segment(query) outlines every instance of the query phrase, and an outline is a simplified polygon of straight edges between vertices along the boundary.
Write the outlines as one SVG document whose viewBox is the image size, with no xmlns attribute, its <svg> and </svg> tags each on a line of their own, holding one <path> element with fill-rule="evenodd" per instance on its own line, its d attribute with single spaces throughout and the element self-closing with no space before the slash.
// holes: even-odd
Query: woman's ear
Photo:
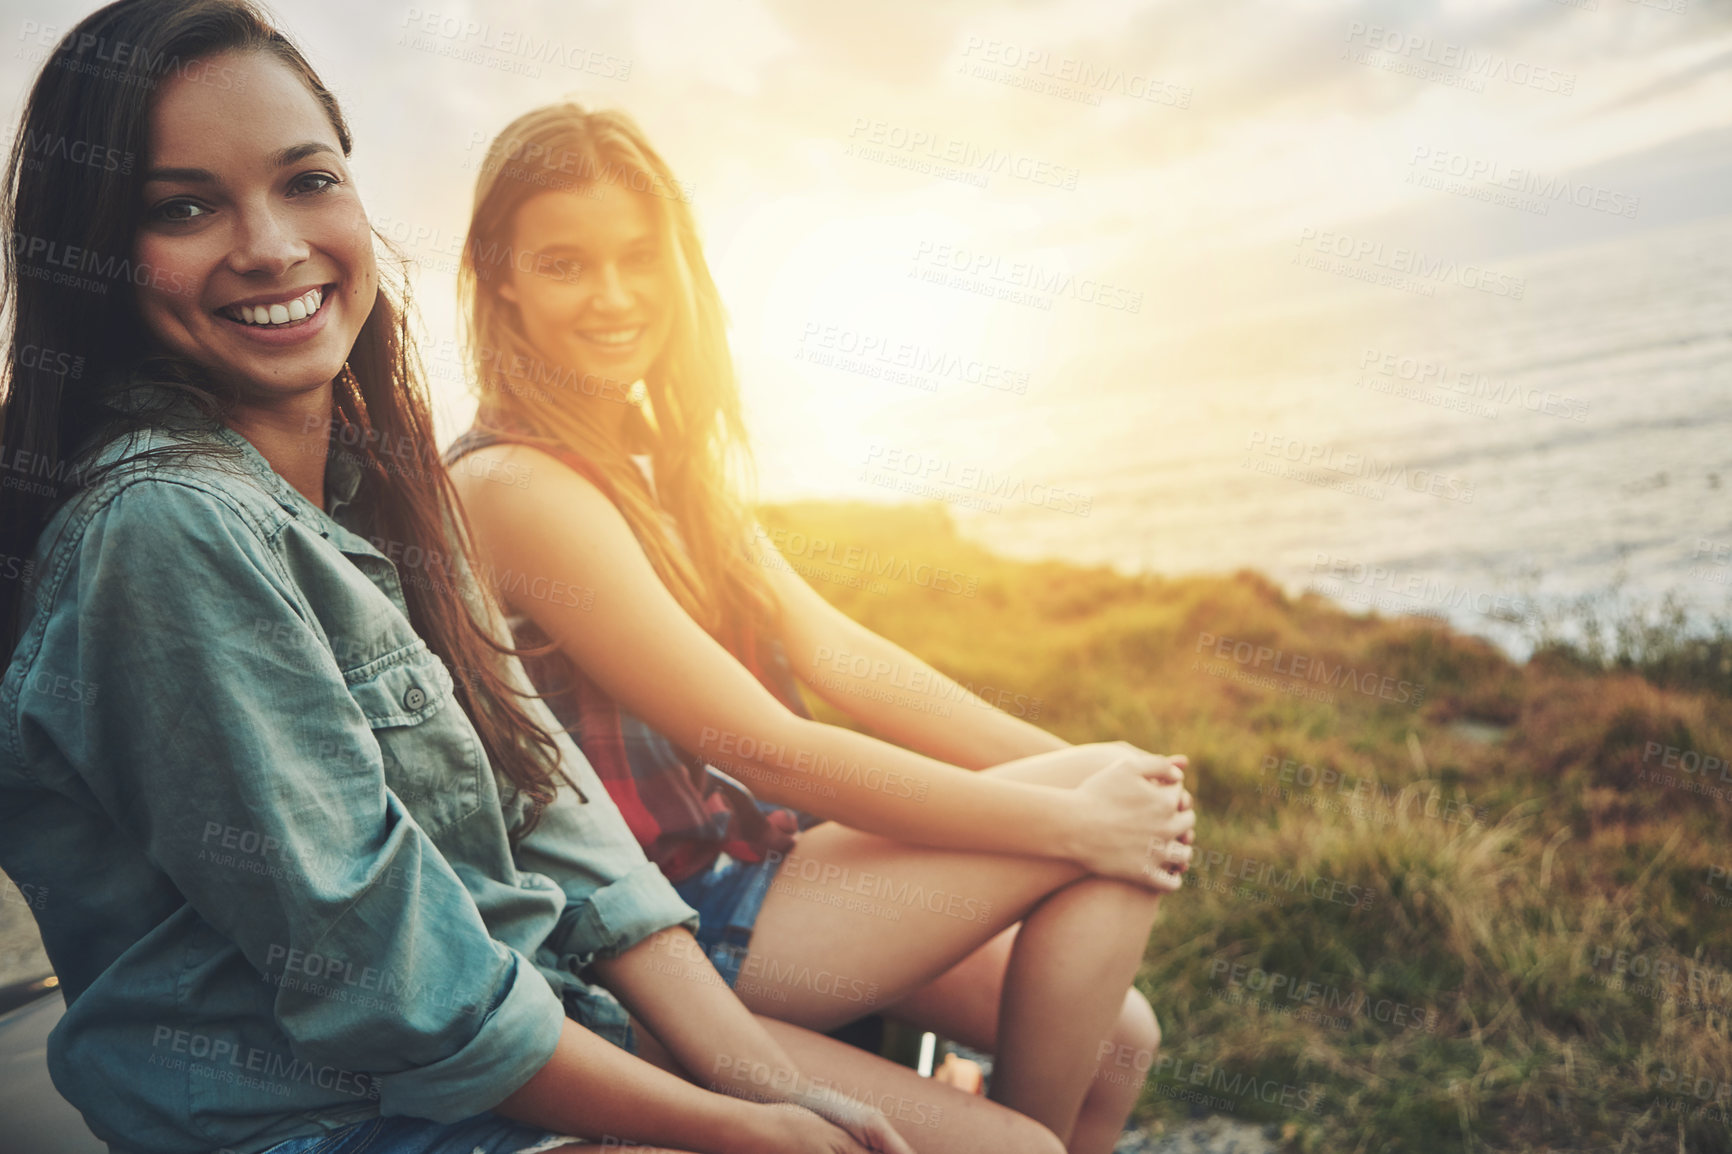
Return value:
<svg viewBox="0 0 1732 1154">
<path fill-rule="evenodd" d="M 508 277 L 499 285 L 498 294 L 502 299 L 515 305 L 520 303 L 516 287 L 512 280 Z"/>
</svg>

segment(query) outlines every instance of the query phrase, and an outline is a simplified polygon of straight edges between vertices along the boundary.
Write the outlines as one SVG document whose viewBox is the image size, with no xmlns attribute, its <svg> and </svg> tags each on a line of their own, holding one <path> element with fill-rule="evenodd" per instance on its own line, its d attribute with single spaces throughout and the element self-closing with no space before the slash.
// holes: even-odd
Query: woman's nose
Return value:
<svg viewBox="0 0 1732 1154">
<path fill-rule="evenodd" d="M 608 263 L 601 270 L 601 281 L 596 300 L 597 304 L 609 310 L 622 311 L 629 308 L 635 303 L 633 295 L 628 287 L 617 266 Z"/>
<path fill-rule="evenodd" d="M 309 256 L 309 246 L 289 228 L 278 212 L 266 207 L 238 209 L 238 224 L 234 247 L 229 258 L 230 266 L 240 273 L 260 272 L 279 275 Z"/>
</svg>

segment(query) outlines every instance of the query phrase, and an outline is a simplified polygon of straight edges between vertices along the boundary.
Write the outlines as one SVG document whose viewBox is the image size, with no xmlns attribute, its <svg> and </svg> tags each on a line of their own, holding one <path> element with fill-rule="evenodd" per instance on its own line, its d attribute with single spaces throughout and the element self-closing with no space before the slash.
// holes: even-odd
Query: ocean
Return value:
<svg viewBox="0 0 1732 1154">
<path fill-rule="evenodd" d="M 1346 275 L 1307 269 L 1320 289 L 1220 332 L 1191 335 L 1110 390 L 1070 393 L 1004 416 L 992 433 L 1002 443 L 1044 446 L 1018 456 L 998 500 L 985 490 L 948 497 L 962 531 L 999 552 L 1170 574 L 1260 569 L 1294 593 L 1311 588 L 1355 610 L 1436 615 L 1525 656 L 1538 619 L 1587 594 L 1614 597 L 1627 606 L 1656 606 L 1670 593 L 1700 622 L 1732 606 L 1732 218 L 1720 217 L 1497 265 L 1521 298 L 1441 284 L 1430 297 L 1401 286 L 1333 291 Z M 1024 477 L 1084 496 L 1057 507 Z"/>
</svg>

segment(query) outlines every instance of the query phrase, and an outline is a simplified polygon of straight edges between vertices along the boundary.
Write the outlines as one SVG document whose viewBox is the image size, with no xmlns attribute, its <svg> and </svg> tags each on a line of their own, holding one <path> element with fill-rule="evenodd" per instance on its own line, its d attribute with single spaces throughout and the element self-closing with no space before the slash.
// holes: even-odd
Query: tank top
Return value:
<svg viewBox="0 0 1732 1154">
<path fill-rule="evenodd" d="M 619 705 L 562 652 L 555 648 L 543 656 L 521 658 L 535 688 L 590 761 L 645 852 L 670 880 L 678 883 L 709 867 L 723 851 L 741 861 L 760 862 L 771 852 L 788 853 L 797 832 L 822 820 L 790 808 L 759 801 L 743 783 L 676 746 L 670 739 Z M 444 452 L 447 467 L 473 451 L 501 443 L 523 444 L 545 451 L 590 481 L 617 506 L 620 500 L 611 481 L 594 463 L 553 438 L 498 416 L 478 421 Z M 809 717 L 779 640 L 746 636 L 733 654 L 786 707 L 801 717 Z M 548 645 L 548 635 L 526 616 L 514 613 L 508 617 L 515 644 L 522 648 Z M 654 497 L 653 480 L 645 475 L 646 490 Z"/>
</svg>

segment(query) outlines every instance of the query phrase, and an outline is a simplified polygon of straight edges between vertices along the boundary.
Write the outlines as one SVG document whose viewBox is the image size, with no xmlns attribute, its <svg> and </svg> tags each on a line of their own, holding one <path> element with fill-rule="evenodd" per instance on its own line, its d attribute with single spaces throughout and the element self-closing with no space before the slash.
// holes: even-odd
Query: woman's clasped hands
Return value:
<svg viewBox="0 0 1732 1154">
<path fill-rule="evenodd" d="M 1163 893 L 1179 890 L 1193 856 L 1193 833 L 1197 818 L 1191 794 L 1182 783 L 1189 761 L 1184 755 L 1164 756 L 1150 753 L 1121 742 L 1123 754 L 1092 774 L 1071 794 L 1080 809 L 1079 838 L 1070 858 L 1094 874 L 1136 883 Z"/>
</svg>

